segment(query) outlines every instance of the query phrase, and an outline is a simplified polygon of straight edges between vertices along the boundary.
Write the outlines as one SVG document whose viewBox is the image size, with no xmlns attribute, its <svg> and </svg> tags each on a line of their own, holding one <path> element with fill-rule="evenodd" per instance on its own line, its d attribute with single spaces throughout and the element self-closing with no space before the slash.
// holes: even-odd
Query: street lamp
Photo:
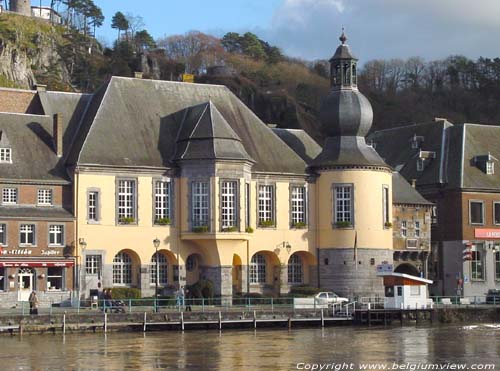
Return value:
<svg viewBox="0 0 500 371">
<path fill-rule="evenodd" d="M 78 287 L 78 300 L 80 300 L 81 291 L 86 288 L 86 285 L 84 281 L 85 277 L 84 275 L 84 279 L 82 279 L 83 265 L 84 263 L 83 258 L 83 254 L 87 246 L 87 243 L 84 238 L 79 238 L 78 243 L 80 247 L 80 251 L 77 256 L 77 271 L 75 272 L 77 276 L 78 282 L 77 281 Z"/>
<path fill-rule="evenodd" d="M 153 244 L 155 248 L 156 252 L 155 256 L 156 270 L 155 289 L 155 303 L 158 296 L 158 291 L 159 271 L 159 265 L 158 248 L 160 245 L 160 241 L 157 237 L 153 240 Z"/>
<path fill-rule="evenodd" d="M 283 248 L 285 248 L 288 254 L 290 254 L 292 246 L 291 246 L 289 242 L 284 241 L 282 244 Z"/>
</svg>

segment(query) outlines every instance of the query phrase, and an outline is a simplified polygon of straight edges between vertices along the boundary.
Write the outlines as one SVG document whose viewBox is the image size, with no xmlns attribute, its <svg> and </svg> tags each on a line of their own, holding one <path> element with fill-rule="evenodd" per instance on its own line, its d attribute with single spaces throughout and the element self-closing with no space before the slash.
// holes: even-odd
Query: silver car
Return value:
<svg viewBox="0 0 500 371">
<path fill-rule="evenodd" d="M 347 303 L 349 300 L 346 298 L 340 297 L 336 294 L 333 292 L 319 292 L 319 293 L 315 295 L 315 300 L 316 304 L 323 305 L 327 304 L 329 305 Z"/>
</svg>

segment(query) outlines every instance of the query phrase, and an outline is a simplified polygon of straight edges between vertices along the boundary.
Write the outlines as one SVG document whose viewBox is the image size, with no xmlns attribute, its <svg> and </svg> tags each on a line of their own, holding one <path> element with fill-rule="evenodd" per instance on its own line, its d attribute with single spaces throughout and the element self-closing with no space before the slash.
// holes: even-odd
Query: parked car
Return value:
<svg viewBox="0 0 500 371">
<path fill-rule="evenodd" d="M 499 304 L 500 306 L 500 289 L 489 289 L 486 295 L 486 303 L 489 304 Z"/>
<path fill-rule="evenodd" d="M 326 304 L 331 305 L 336 304 L 347 303 L 349 300 L 346 298 L 340 297 L 336 294 L 333 292 L 319 292 L 319 293 L 315 295 L 315 300 L 316 304 Z"/>
</svg>

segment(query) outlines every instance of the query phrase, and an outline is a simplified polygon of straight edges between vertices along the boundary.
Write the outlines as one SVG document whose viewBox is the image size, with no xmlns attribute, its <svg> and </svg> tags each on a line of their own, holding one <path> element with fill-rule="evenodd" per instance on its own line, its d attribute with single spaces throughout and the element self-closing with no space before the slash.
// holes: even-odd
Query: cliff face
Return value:
<svg viewBox="0 0 500 371">
<path fill-rule="evenodd" d="M 0 18 L 0 75 L 14 86 L 29 89 L 36 83 L 45 83 L 49 75 L 58 82 L 58 87 L 67 90 L 71 89 L 70 75 L 64 62 L 59 52 L 59 46 L 65 44 L 63 30 L 48 23 L 30 18 L 11 14 L 2 14 Z"/>
</svg>

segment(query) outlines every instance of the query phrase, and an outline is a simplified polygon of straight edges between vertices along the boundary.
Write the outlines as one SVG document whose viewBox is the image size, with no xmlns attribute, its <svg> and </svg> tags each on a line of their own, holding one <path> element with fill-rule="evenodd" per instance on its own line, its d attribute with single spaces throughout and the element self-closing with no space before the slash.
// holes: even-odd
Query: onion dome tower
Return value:
<svg viewBox="0 0 500 371">
<path fill-rule="evenodd" d="M 339 294 L 350 297 L 362 296 L 385 295 L 381 278 L 376 276 L 376 265 L 385 262 L 392 262 L 392 170 L 383 160 L 372 147 L 367 145 L 365 139 L 372 125 L 373 113 L 371 105 L 365 96 L 359 92 L 357 85 L 357 59 L 352 53 L 347 43 L 347 36 L 342 32 L 340 39 L 341 43 L 330 60 L 331 70 L 331 90 L 322 103 L 320 114 L 323 135 L 326 139 L 322 151 L 310 164 L 311 170 L 317 174 L 316 189 L 318 200 L 318 245 L 320 280 L 320 286 L 330 288 Z"/>
</svg>

